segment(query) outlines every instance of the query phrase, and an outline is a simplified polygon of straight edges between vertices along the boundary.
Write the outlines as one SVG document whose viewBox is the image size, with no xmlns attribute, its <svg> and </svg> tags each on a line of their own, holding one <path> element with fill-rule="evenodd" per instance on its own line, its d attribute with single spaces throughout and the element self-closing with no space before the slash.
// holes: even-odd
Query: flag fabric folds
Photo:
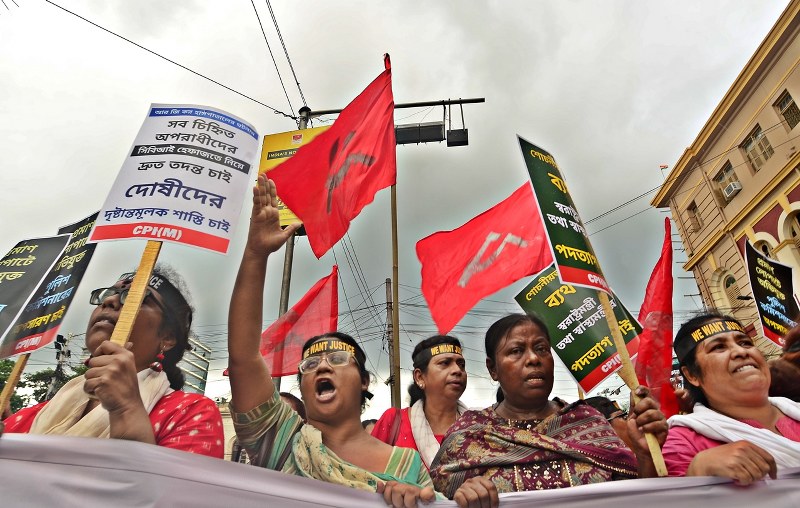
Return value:
<svg viewBox="0 0 800 508">
<path fill-rule="evenodd" d="M 260 351 L 268 365 L 273 376 L 283 376 L 296 374 L 298 364 L 301 358 L 301 349 L 306 340 L 314 336 L 337 330 L 338 320 L 338 266 L 334 265 L 331 274 L 321 279 L 291 308 L 262 333 L 260 347 Z"/>
<path fill-rule="evenodd" d="M 639 313 L 639 321 L 643 329 L 640 338 L 639 350 L 635 368 L 639 383 L 649 387 L 654 398 L 660 402 L 661 410 L 667 418 L 678 413 L 678 406 L 670 379 L 672 364 L 673 311 L 672 305 L 673 291 L 671 230 L 669 218 L 665 218 L 665 236 L 660 257 L 652 273 L 645 292 L 644 300 Z"/>
<path fill-rule="evenodd" d="M 483 298 L 526 276 L 539 272 L 551 263 L 552 259 L 545 232 L 530 183 L 525 183 L 508 198 L 454 230 L 435 233 L 419 241 L 416 246 L 417 255 L 422 265 L 422 291 L 440 333 L 447 334 L 473 306 Z"/>
<path fill-rule="evenodd" d="M 313 252 L 319 258 L 344 236 L 351 222 L 381 189 L 396 183 L 396 149 L 393 114 L 394 104 L 391 86 L 391 68 L 388 55 L 385 55 L 385 70 L 357 97 L 343 110 L 331 127 L 308 144 L 300 148 L 295 155 L 269 172 L 269 176 L 276 184 L 279 197 L 303 222 Z"/>
</svg>

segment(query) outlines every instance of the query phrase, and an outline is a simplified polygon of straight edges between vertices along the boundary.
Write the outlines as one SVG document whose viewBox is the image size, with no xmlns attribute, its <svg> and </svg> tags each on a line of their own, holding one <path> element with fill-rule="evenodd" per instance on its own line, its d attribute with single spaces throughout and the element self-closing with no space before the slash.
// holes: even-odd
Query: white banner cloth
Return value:
<svg viewBox="0 0 800 508">
<path fill-rule="evenodd" d="M 3 508 L 28 506 L 101 507 L 115 506 L 214 507 L 367 507 L 382 508 L 386 506 L 379 495 L 250 466 L 140 443 L 120 440 L 14 434 L 0 436 L 0 504 Z M 647 508 L 666 508 L 702 506 L 793 508 L 800 506 L 800 468 L 784 471 L 777 480 L 766 480 L 746 488 L 738 487 L 723 479 L 706 477 L 630 480 L 547 491 L 501 494 L 501 507 L 557 506 L 561 508 L 605 506 Z M 455 507 L 452 501 L 441 501 L 427 506 Z"/>
</svg>

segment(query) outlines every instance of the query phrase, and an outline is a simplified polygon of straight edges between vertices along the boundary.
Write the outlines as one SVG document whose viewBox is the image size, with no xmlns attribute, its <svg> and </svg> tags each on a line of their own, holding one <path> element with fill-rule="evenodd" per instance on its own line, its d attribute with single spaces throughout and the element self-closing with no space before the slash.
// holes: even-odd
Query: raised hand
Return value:
<svg viewBox="0 0 800 508">
<path fill-rule="evenodd" d="M 251 216 L 246 249 L 259 256 L 266 256 L 280 248 L 296 231 L 301 226 L 298 224 L 291 225 L 282 230 L 279 221 L 279 212 L 277 206 L 277 196 L 275 184 L 264 175 L 260 174 L 257 182 L 253 189 L 253 206 Z"/>
</svg>

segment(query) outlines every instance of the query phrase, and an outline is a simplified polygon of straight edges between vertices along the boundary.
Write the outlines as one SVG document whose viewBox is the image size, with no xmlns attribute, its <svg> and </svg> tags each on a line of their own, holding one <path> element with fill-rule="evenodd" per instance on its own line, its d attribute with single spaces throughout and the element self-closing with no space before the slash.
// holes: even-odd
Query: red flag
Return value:
<svg viewBox="0 0 800 508">
<path fill-rule="evenodd" d="M 338 294 L 337 290 L 338 266 L 334 265 L 330 275 L 320 280 L 287 312 L 262 333 L 260 351 L 268 365 L 273 376 L 293 375 L 298 372 L 297 367 L 301 357 L 301 349 L 304 342 L 313 336 L 336 331 L 338 323 Z"/>
<path fill-rule="evenodd" d="M 635 370 L 640 384 L 646 385 L 650 388 L 654 398 L 660 402 L 661 410 L 667 418 L 678 413 L 678 406 L 670 380 L 672 361 L 673 312 L 672 305 L 673 291 L 671 230 L 669 218 L 665 218 L 665 236 L 661 254 L 648 283 L 643 303 L 639 313 L 639 319 L 644 331 L 639 335 L 640 341 Z"/>
<path fill-rule="evenodd" d="M 536 273 L 552 263 L 546 233 L 539 214 L 530 183 L 525 183 L 509 197 L 455 230 L 435 233 L 419 241 L 416 247 L 418 257 L 422 265 L 422 291 L 440 333 L 447 334 L 469 310 L 481 299 L 528 275 Z"/>
<path fill-rule="evenodd" d="M 388 55 L 385 55 L 385 70 L 357 97 L 343 110 L 332 126 L 307 145 L 300 148 L 296 154 L 270 172 L 269 176 L 276 184 L 280 199 L 303 221 L 313 253 L 319 258 L 344 236 L 351 222 L 367 204 L 371 203 L 379 190 L 396 184 L 396 149 L 393 118 L 394 106 L 391 84 L 391 68 Z"/>
</svg>

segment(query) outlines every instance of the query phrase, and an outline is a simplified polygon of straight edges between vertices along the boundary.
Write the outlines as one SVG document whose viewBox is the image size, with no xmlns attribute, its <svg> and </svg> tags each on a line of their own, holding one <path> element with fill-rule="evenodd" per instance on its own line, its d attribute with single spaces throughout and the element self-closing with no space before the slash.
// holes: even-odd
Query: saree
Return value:
<svg viewBox="0 0 800 508">
<path fill-rule="evenodd" d="M 305 423 L 291 407 L 280 399 L 276 390 L 270 399 L 245 414 L 232 411 L 233 423 L 240 443 L 247 451 L 253 465 L 350 487 L 375 492 L 379 481 L 396 481 L 422 487 L 433 486 L 430 477 L 416 450 L 395 446 L 384 471 L 380 472 L 367 471 L 339 457 L 323 443 L 321 432 L 312 425 Z"/>
<path fill-rule="evenodd" d="M 480 411 L 468 411 L 451 427 L 430 470 L 435 489 L 451 499 L 461 484 L 471 477 L 482 476 L 493 482 L 500 493 L 507 492 L 551 489 L 637 477 L 637 463 L 633 454 L 618 437 L 602 414 L 581 401 L 568 405 L 556 398 L 555 401 L 562 409 L 542 420 L 511 421 L 499 416 L 493 406 Z"/>
</svg>

